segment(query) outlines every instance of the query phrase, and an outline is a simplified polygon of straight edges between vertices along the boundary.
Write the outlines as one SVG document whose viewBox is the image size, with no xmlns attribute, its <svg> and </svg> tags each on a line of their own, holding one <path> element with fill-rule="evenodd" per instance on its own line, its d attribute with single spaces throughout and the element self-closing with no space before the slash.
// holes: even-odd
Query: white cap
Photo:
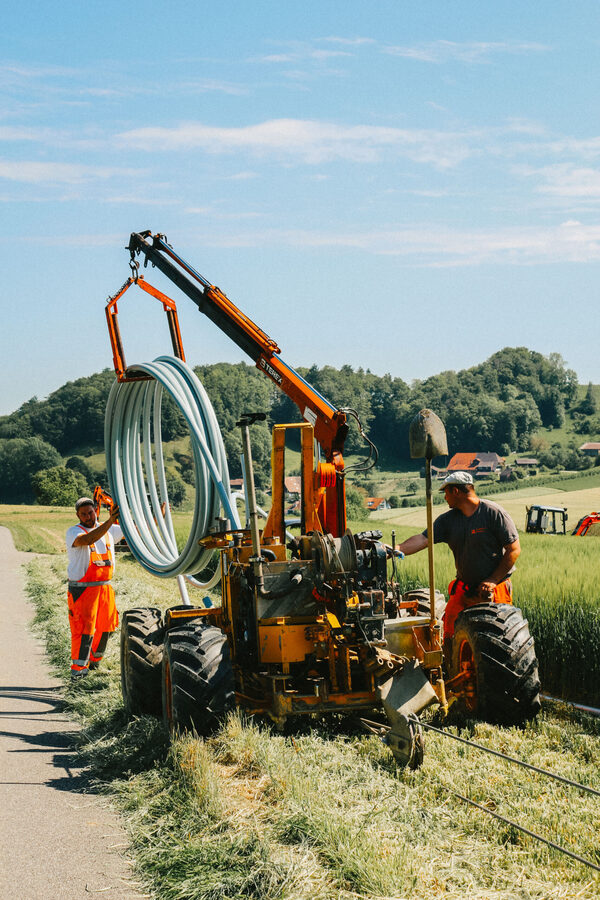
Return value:
<svg viewBox="0 0 600 900">
<path fill-rule="evenodd" d="M 93 499 L 85 497 L 82 497 L 77 500 L 75 504 L 75 510 L 78 511 L 82 507 L 88 505 L 95 506 Z"/>
<path fill-rule="evenodd" d="M 444 480 L 440 489 L 442 492 L 446 486 L 455 485 L 473 485 L 473 478 L 470 473 L 462 471 L 450 473 Z"/>
</svg>

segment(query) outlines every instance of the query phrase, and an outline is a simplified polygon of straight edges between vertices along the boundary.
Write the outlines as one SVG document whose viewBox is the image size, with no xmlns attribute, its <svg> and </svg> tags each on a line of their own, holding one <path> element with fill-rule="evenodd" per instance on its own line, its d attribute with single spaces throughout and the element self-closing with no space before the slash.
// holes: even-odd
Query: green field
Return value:
<svg viewBox="0 0 600 900">
<path fill-rule="evenodd" d="M 83 723 L 80 750 L 98 784 L 124 811 L 139 875 L 150 897 L 167 900 L 234 898 L 322 900 L 391 900 L 448 898 L 452 900 L 547 900 L 551 898 L 596 898 L 600 892 L 600 875 L 467 804 L 461 796 L 540 834 L 600 866 L 596 835 L 597 799 L 426 731 L 425 765 L 417 772 L 397 771 L 390 753 L 376 737 L 364 735 L 352 719 L 313 720 L 279 735 L 265 722 L 233 715 L 218 734 L 204 741 L 188 735 L 170 741 L 160 722 L 146 716 L 127 722 L 120 697 L 118 643 L 112 640 L 104 668 L 76 688 L 66 687 L 66 705 Z M 528 617 L 539 657 L 543 689 L 552 694 L 600 706 L 600 541 L 593 537 L 522 535 L 523 552 L 514 578 L 516 601 Z M 467 722 L 462 736 L 599 790 L 600 720 L 548 703 L 538 718 L 521 730 Z M 0 506 L 0 525 L 9 526 L 19 549 L 40 553 L 29 566 L 28 589 L 37 610 L 37 627 L 45 637 L 52 661 L 66 681 L 69 662 L 68 626 L 66 617 L 64 532 L 75 518 L 69 509 Z M 115 584 L 120 611 L 135 606 L 167 607 L 180 602 L 175 583 L 150 576 L 127 553 L 118 556 Z M 392 520 L 351 522 L 354 532 L 381 526 L 386 540 L 401 540 L 424 525 L 424 509 L 413 509 Z M 427 556 L 421 553 L 398 564 L 397 577 L 405 589 L 427 582 Z M 439 545 L 436 549 L 436 585 L 443 591 L 454 571 L 448 548 Z M 593 492 L 562 494 L 568 509 L 595 508 Z M 532 502 L 525 492 L 502 497 L 503 504 Z M 186 532 L 190 515 L 175 514 L 177 531 Z M 436 725 L 435 712 L 424 718 Z"/>
<path fill-rule="evenodd" d="M 416 772 L 397 770 L 388 749 L 375 737 L 363 734 L 352 719 L 312 720 L 279 734 L 265 722 L 232 715 L 218 734 L 205 741 L 188 735 L 170 741 L 159 721 L 146 716 L 127 721 L 120 699 L 118 641 L 112 641 L 103 668 L 65 693 L 67 707 L 83 721 L 79 750 L 97 784 L 123 811 L 136 863 L 136 872 L 149 896 L 162 900 L 275 900 L 282 897 L 291 900 L 391 900 L 448 898 L 452 900 L 548 900 L 552 898 L 596 898 L 600 890 L 600 875 L 466 803 L 459 795 L 522 825 L 600 866 L 596 835 L 597 798 L 563 786 L 435 734 L 427 734 L 424 766 Z M 600 722 L 552 704 L 522 730 L 470 723 L 460 731 L 463 736 L 600 790 L 597 760 L 600 749 Z M 35 558 L 29 567 L 29 593 L 37 609 L 37 628 L 45 635 L 50 656 L 59 673 L 67 677 L 69 651 L 64 579 L 65 557 L 57 552 Z M 173 583 L 151 577 L 126 554 L 117 562 L 116 585 L 119 609 L 149 604 L 163 608 L 179 600 Z M 43 516 L 19 514 L 24 535 L 41 529 Z M 17 516 L 2 509 L 2 522 Z"/>
</svg>

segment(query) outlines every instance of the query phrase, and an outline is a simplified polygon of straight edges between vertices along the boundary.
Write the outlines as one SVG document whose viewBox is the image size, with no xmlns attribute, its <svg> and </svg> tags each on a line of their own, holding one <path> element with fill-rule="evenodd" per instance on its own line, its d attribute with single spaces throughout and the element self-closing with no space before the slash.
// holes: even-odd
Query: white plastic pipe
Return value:
<svg viewBox="0 0 600 900">
<path fill-rule="evenodd" d="M 190 367 L 179 359 L 163 355 L 151 363 L 138 364 L 133 368 L 152 376 L 152 380 L 115 383 L 108 398 L 105 422 L 105 449 L 110 490 L 120 509 L 120 523 L 131 552 L 142 566 L 159 577 L 193 576 L 205 569 L 214 553 L 198 544 L 206 536 L 222 513 L 236 529 L 240 527 L 236 505 L 230 493 L 228 467 L 221 433 L 208 395 Z M 190 430 L 195 472 L 195 497 L 192 527 L 184 547 L 179 551 L 172 521 L 163 456 L 161 428 L 161 401 L 164 390 L 170 395 L 185 417 Z M 206 591 L 218 583 L 221 571 L 218 567 L 214 576 L 206 583 L 188 579 Z"/>
</svg>

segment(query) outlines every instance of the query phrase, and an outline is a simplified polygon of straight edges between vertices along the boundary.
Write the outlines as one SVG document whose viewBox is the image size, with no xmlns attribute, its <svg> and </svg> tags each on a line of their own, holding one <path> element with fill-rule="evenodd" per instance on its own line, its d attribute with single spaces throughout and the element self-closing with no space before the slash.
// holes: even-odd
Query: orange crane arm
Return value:
<svg viewBox="0 0 600 900">
<path fill-rule="evenodd" d="M 138 233 L 132 233 L 128 247 L 133 261 L 136 255 L 144 254 L 145 263 L 150 262 L 159 269 L 197 305 L 200 311 L 206 315 L 244 351 L 255 363 L 298 407 L 304 419 L 313 425 L 315 436 L 322 448 L 327 462 L 334 464 L 336 469 L 343 470 L 342 452 L 348 429 L 346 414 L 332 405 L 296 371 L 280 358 L 280 349 L 275 342 L 234 304 L 219 288 L 213 285 L 197 272 L 177 254 L 161 234 L 152 235 L 150 230 Z"/>
</svg>

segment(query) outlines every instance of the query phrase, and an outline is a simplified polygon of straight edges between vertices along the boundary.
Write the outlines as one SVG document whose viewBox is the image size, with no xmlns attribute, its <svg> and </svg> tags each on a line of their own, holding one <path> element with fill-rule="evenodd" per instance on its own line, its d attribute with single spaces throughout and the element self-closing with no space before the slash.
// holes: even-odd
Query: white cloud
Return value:
<svg viewBox="0 0 600 900">
<path fill-rule="evenodd" d="M 552 227 L 508 228 L 459 231 L 435 225 L 378 230 L 338 232 L 282 231 L 271 230 L 218 237 L 213 234 L 204 236 L 203 240 L 214 245 L 230 247 L 275 246 L 280 245 L 319 248 L 344 248 L 376 255 L 389 255 L 404 258 L 407 264 L 431 267 L 461 267 L 488 264 L 532 265 L 567 262 L 588 262 L 600 260 L 600 226 L 590 226 L 571 220 Z"/>
<path fill-rule="evenodd" d="M 101 166 L 50 162 L 18 161 L 0 160 L 0 177 L 12 181 L 36 184 L 48 183 L 53 184 L 76 184 L 99 179 L 107 179 L 117 176 L 131 176 L 140 174 L 139 170 Z"/>
<path fill-rule="evenodd" d="M 279 155 L 313 164 L 342 160 L 357 162 L 373 162 L 379 160 L 387 151 L 402 155 L 415 161 L 429 163 L 441 168 L 455 166 L 472 153 L 465 136 L 422 129 L 402 129 L 391 127 L 360 125 L 349 126 L 311 120 L 279 119 L 241 127 L 216 127 L 197 122 L 184 123 L 175 127 L 145 127 L 122 133 L 116 137 L 121 145 L 143 150 L 183 151 L 201 148 L 207 153 L 218 154 L 232 153 L 241 150 L 259 155 Z"/>
<path fill-rule="evenodd" d="M 324 42 L 336 43 L 341 45 L 350 46 L 371 45 L 377 43 L 373 38 L 363 37 L 359 37 L 349 38 L 337 36 L 330 36 L 320 39 Z"/>
<path fill-rule="evenodd" d="M 237 173 L 227 176 L 227 180 L 232 180 L 241 181 L 250 180 L 259 177 L 258 173 L 248 170 L 244 171 L 241 171 Z"/>
<path fill-rule="evenodd" d="M 54 129 L 39 127 L 26 127 L 0 126 L 0 142 L 26 142 L 55 143 L 59 140 L 65 140 L 64 133 L 59 132 Z"/>
<path fill-rule="evenodd" d="M 600 196 L 600 169 L 575 167 L 568 164 L 557 164 L 538 168 L 524 168 L 519 171 L 527 176 L 540 178 L 544 181 L 536 188 L 537 192 L 556 197 L 567 198 L 575 198 L 581 200 L 597 200 Z"/>
<path fill-rule="evenodd" d="M 538 43 L 529 42 L 457 42 L 442 40 L 431 42 L 424 42 L 410 46 L 388 46 L 383 48 L 384 53 L 424 62 L 439 64 L 451 61 L 457 61 L 469 63 L 486 63 L 493 55 L 504 54 L 525 54 L 545 52 L 551 48 Z"/>
</svg>

